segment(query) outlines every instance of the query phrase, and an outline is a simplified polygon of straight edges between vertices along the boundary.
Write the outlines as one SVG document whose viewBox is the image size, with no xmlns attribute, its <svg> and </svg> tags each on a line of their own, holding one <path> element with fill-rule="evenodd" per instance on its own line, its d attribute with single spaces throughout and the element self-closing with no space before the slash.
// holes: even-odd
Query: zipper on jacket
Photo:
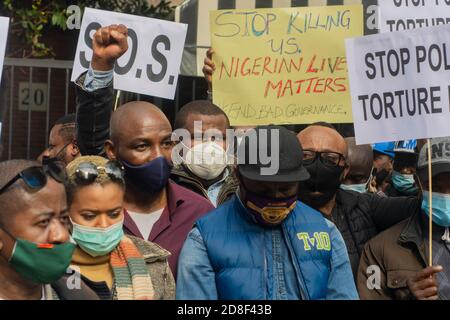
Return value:
<svg viewBox="0 0 450 320">
<path fill-rule="evenodd" d="M 264 288 L 264 296 L 265 300 L 269 300 L 267 298 L 267 287 L 268 282 L 267 277 L 267 268 L 268 264 L 267 261 L 266 244 L 266 238 L 265 240 L 266 235 L 264 232 L 264 282 L 263 280 Z"/>
<path fill-rule="evenodd" d="M 286 234 L 287 231 L 284 224 L 282 224 L 282 226 L 283 236 L 286 242 L 291 258 L 294 267 L 295 273 L 296 271 L 299 287 L 300 293 L 302 300 L 310 300 L 308 294 L 308 298 L 305 292 L 306 291 L 307 293 L 307 290 L 306 285 L 304 281 L 302 271 L 301 273 L 300 267 L 297 263 L 297 261 L 295 253 L 292 247 L 292 245 Z"/>
</svg>

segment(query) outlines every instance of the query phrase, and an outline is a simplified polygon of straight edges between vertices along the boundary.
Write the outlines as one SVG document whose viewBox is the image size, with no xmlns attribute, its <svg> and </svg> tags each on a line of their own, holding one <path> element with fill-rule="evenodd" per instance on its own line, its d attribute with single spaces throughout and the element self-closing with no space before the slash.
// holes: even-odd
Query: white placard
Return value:
<svg viewBox="0 0 450 320">
<path fill-rule="evenodd" d="M 5 17 L 0 17 L 0 82 L 1 82 L 3 66 L 4 62 L 5 53 L 7 41 L 9 24 L 9 18 Z"/>
<path fill-rule="evenodd" d="M 438 27 L 399 32 L 386 33 L 346 40 L 347 56 L 356 140 L 358 144 L 366 144 L 379 142 L 450 136 L 450 112 L 449 108 L 450 78 L 450 26 L 446 25 Z"/>
<path fill-rule="evenodd" d="M 379 11 L 379 20 L 380 32 L 388 32 L 408 30 L 417 28 L 437 26 L 446 24 L 450 24 L 450 0 L 382 0 L 378 1 Z"/>
<path fill-rule="evenodd" d="M 187 30 L 187 25 L 173 22 L 113 12 L 87 8 L 84 14 L 80 31 L 72 75 L 72 81 L 76 80 L 82 73 L 88 69 L 92 55 L 92 36 L 98 28 L 114 24 L 122 24 L 128 27 L 128 36 L 129 50 L 116 62 L 114 78 L 114 88 L 121 90 L 164 98 L 174 99 Z"/>
</svg>

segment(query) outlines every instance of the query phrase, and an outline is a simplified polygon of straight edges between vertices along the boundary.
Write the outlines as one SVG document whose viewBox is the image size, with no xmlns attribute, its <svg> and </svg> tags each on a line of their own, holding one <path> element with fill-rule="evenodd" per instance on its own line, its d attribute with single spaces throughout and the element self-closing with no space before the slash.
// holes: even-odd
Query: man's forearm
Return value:
<svg viewBox="0 0 450 320">
<path fill-rule="evenodd" d="M 99 155 L 103 154 L 105 140 L 109 139 L 109 123 L 113 110 L 114 97 L 112 85 L 112 79 L 113 75 L 112 71 L 108 72 L 95 72 L 91 69 L 78 79 L 76 83 L 77 105 L 77 113 L 76 117 L 77 125 L 77 142 L 82 155 Z"/>
</svg>

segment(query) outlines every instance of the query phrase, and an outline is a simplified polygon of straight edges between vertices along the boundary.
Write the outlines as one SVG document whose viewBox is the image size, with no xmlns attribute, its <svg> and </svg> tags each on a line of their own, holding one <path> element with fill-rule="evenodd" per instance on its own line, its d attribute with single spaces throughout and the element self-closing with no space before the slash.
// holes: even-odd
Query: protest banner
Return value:
<svg viewBox="0 0 450 320">
<path fill-rule="evenodd" d="M 450 23 L 450 0 L 384 0 L 379 2 L 379 24 L 380 32 L 387 32 L 407 30 L 418 28 L 437 26 Z"/>
<path fill-rule="evenodd" d="M 87 8 L 84 14 L 80 31 L 72 75 L 73 82 L 89 67 L 92 56 L 92 36 L 98 28 L 114 24 L 122 24 L 128 27 L 128 36 L 129 50 L 117 62 L 114 69 L 114 88 L 120 90 L 170 99 L 174 98 L 176 90 L 179 72 L 187 29 L 187 25 L 173 22 L 119 13 Z"/>
<path fill-rule="evenodd" d="M 385 1 L 380 1 L 379 8 L 379 16 L 380 32 L 389 32 L 436 26 L 450 24 L 450 0 L 387 0 Z M 433 227 L 432 192 L 432 166 L 430 161 L 428 164 L 428 174 L 429 180 L 428 184 L 430 209 L 429 216 L 429 235 L 431 235 Z M 429 236 L 428 247 L 429 253 L 428 265 L 432 266 L 432 237 Z M 428 158 L 431 159 L 431 140 L 428 136 L 428 151 Z M 439 31 L 437 29 L 432 28 L 427 31 L 432 34 Z M 450 100 L 443 100 L 448 102 Z"/>
<path fill-rule="evenodd" d="M 352 99 L 353 116 L 357 143 L 362 144 L 386 141 L 440 137 L 450 136 L 450 117 L 449 102 L 450 86 L 448 80 L 450 73 L 450 26 L 444 26 L 437 27 L 431 32 L 428 28 L 402 32 L 386 33 L 346 40 L 347 56 L 349 63 L 350 88 Z"/>
<path fill-rule="evenodd" d="M 1 84 L 2 73 L 6 48 L 7 39 L 8 35 L 9 22 L 9 18 L 5 17 L 0 17 L 0 82 Z"/>
<path fill-rule="evenodd" d="M 364 27 L 362 5 L 349 6 L 308 7 L 276 9 L 230 10 L 211 11 L 210 15 L 212 46 L 215 52 L 213 56 L 216 69 L 213 75 L 213 102 L 224 109 L 230 119 L 232 125 L 296 124 L 324 121 L 335 123 L 352 123 L 351 107 L 348 83 L 347 63 L 344 38 L 362 35 Z"/>
</svg>

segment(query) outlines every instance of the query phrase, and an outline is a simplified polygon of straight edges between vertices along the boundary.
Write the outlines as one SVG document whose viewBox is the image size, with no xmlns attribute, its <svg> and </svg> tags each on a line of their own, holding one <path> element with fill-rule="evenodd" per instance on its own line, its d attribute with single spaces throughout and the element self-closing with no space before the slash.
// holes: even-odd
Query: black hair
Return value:
<svg viewBox="0 0 450 320">
<path fill-rule="evenodd" d="M 197 100 L 188 103 L 182 107 L 175 117 L 174 129 L 186 128 L 186 123 L 187 119 L 190 114 L 198 114 L 212 116 L 223 115 L 226 119 L 227 123 L 227 127 L 230 127 L 230 122 L 228 117 L 224 111 L 219 107 L 208 100 Z"/>
<path fill-rule="evenodd" d="M 72 113 L 73 114 L 68 114 L 60 118 L 55 122 L 54 126 L 61 125 L 61 127 L 58 132 L 58 133 L 63 139 L 64 143 L 70 143 L 74 141 L 76 137 L 76 114 Z"/>
</svg>

